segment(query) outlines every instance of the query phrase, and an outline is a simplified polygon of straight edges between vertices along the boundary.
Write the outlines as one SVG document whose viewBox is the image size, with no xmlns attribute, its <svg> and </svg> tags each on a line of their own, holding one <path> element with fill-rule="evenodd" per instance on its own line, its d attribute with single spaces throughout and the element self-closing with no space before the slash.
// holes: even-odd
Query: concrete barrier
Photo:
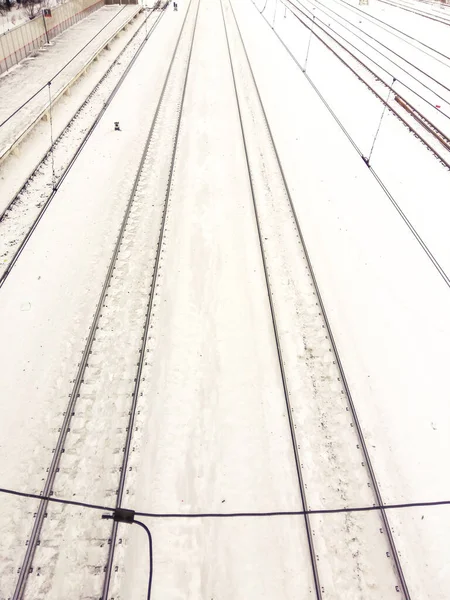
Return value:
<svg viewBox="0 0 450 600">
<path fill-rule="evenodd" d="M 0 74 L 5 72 L 62 32 L 105 4 L 105 0 L 73 0 L 51 9 L 51 17 L 38 16 L 34 19 L 10 30 L 0 36 Z"/>
</svg>

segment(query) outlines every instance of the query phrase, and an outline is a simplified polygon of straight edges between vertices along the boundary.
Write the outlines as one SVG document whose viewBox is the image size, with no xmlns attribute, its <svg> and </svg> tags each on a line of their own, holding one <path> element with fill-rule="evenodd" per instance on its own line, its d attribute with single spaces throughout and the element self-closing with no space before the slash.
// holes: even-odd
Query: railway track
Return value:
<svg viewBox="0 0 450 600">
<path fill-rule="evenodd" d="M 427 18 L 436 22 L 440 23 L 444 25 L 450 25 L 450 19 L 445 18 L 439 18 L 428 13 L 420 10 L 414 10 L 411 6 L 407 6 L 401 3 L 388 1 L 389 0 L 377 0 L 383 3 L 402 10 L 413 13 L 422 17 Z"/>
<path fill-rule="evenodd" d="M 314 271 L 296 213 L 246 49 L 230 0 L 221 0 L 230 60 L 251 192 L 283 389 L 302 505 L 303 509 L 342 505 L 354 502 L 383 505 L 383 500 Z M 371 520 L 354 521 L 352 517 L 333 522 L 304 515 L 308 543 L 314 596 L 320 600 L 331 592 L 335 597 L 394 598 L 410 599 L 409 591 L 386 512 L 382 510 Z M 335 553 L 334 543 L 352 551 L 338 558 Z M 364 548 L 364 539 L 369 540 L 370 549 Z M 312 400 L 305 403 L 305 393 Z"/>
<path fill-rule="evenodd" d="M 351 4 L 345 0 L 332 0 L 339 6 L 344 7 L 351 12 L 359 16 L 364 18 L 380 27 L 393 31 L 405 38 L 414 42 L 425 48 L 434 52 L 445 59 L 450 60 L 450 56 L 443 53 L 413 36 L 385 21 L 377 17 L 355 5 Z"/>
<path fill-rule="evenodd" d="M 351 21 L 330 8 L 318 0 L 307 0 L 314 8 L 322 12 L 324 16 L 331 18 L 338 27 L 343 29 L 351 35 L 356 44 L 352 42 L 334 29 L 316 14 L 316 20 L 329 29 L 342 40 L 357 51 L 385 73 L 392 77 L 392 73 L 380 65 L 378 61 L 368 55 L 357 46 L 358 42 L 362 42 L 365 50 L 370 49 L 375 51 L 378 57 L 386 60 L 422 86 L 426 90 L 432 93 L 432 100 L 438 97 L 445 102 L 448 101 L 441 96 L 442 90 L 438 91 L 431 88 L 432 82 L 447 92 L 450 92 L 449 88 L 441 82 L 403 56 Z M 446 67 L 450 69 L 449 59 L 442 60 L 438 54 L 434 49 L 435 56 L 425 47 L 416 46 L 407 38 L 402 38 L 398 34 L 383 28 L 388 33 L 406 43 L 412 48 L 421 52 Z M 435 109 L 435 105 L 405 83 L 401 82 L 404 87 Z M 382 51 L 379 47 L 401 60 L 405 65 L 400 64 Z M 312 15 L 313 11 L 304 5 L 300 0 L 295 1 L 299 5 Z M 429 82 L 421 81 L 419 74 L 425 77 Z M 407 67 L 412 67 L 417 74 L 411 72 Z"/>
<path fill-rule="evenodd" d="M 87 496 L 92 500 L 98 499 L 120 507 L 126 491 L 126 477 L 138 404 L 142 371 L 146 356 L 146 346 L 151 324 L 153 299 L 156 293 L 159 263 L 163 252 L 166 216 L 169 204 L 172 177 L 200 0 L 190 0 L 161 92 L 112 256 L 77 372 L 72 383 L 69 399 L 42 493 L 46 495 Z M 112 577 L 119 568 L 113 564 L 117 537 L 117 522 L 110 526 L 97 518 L 87 516 L 78 524 L 74 513 L 70 519 L 65 511 L 49 505 L 44 499 L 38 507 L 12 600 L 22 600 L 33 574 L 37 574 L 33 582 L 34 598 L 46 597 L 59 567 L 64 575 L 64 585 L 59 584 L 58 593 L 65 597 L 100 597 L 107 600 Z M 73 565 L 84 565 L 78 571 Z"/>
<path fill-rule="evenodd" d="M 450 278 L 425 241 L 421 236 L 418 231 L 387 188 L 377 173 L 371 166 L 352 137 L 315 84 L 306 72 L 293 53 L 270 23 L 264 16 L 253 0 L 252 1 L 254 6 L 268 27 L 270 27 L 276 37 L 298 68 L 301 69 L 306 79 L 329 112 L 339 127 L 360 157 L 365 161 L 375 179 L 382 189 L 397 212 L 425 253 L 432 264 L 443 280 L 447 287 L 450 287 Z"/>
<path fill-rule="evenodd" d="M 426 117 L 398 92 L 390 93 L 386 96 L 386 91 L 392 92 L 392 85 L 386 81 L 331 34 L 311 17 L 298 8 L 291 0 L 281 1 L 289 9 L 294 17 L 307 29 L 374 94 L 381 103 L 386 106 L 436 157 L 446 168 L 450 170 L 450 155 L 448 151 L 450 144 L 448 136 Z M 408 105 L 412 111 L 406 110 L 403 105 Z M 395 96 L 404 103 L 402 104 L 395 100 Z M 342 52 L 347 56 L 347 60 L 343 57 Z M 421 129 L 417 128 L 417 124 L 422 125 Z M 310 20 L 310 24 L 306 21 L 304 19 Z M 367 81 L 369 76 L 372 81 Z"/>
<path fill-rule="evenodd" d="M 412 106 L 411 100 L 396 94 L 394 98 L 398 104 L 414 117 L 419 124 L 426 130 L 436 137 L 443 147 L 448 151 L 450 150 L 449 136 L 431 122 L 429 118 Z M 361 54 L 382 71 L 391 77 L 394 77 L 391 73 L 336 31 L 331 28 L 329 29 L 344 42 Z M 446 99 L 439 95 L 436 91 L 429 88 L 422 82 L 412 74 L 379 51 L 373 46 L 367 42 L 364 42 L 367 46 L 380 53 L 380 55 L 388 60 L 418 82 L 431 91 L 434 97 L 438 97 L 446 103 Z M 435 106 L 420 94 L 402 81 L 397 80 L 399 84 L 434 110 Z M 326 9 L 333 14 L 323 13 L 332 18 L 337 24 L 342 25 L 336 18 L 337 16 L 362 33 L 367 34 L 365 32 L 346 19 L 330 9 Z M 329 28 L 330 26 L 316 16 L 316 21 Z M 449 92 L 448 88 L 433 78 L 430 78 Z M 304 9 L 312 14 L 299 0 L 295 2 L 301 5 Z M 315 0 L 314 4 L 319 4 L 325 7 L 319 0 Z M 389 87 L 383 79 L 378 76 L 379 79 L 385 83 L 385 87 Z M 450 118 L 443 111 L 440 115 Z M 345 29 L 353 33 L 344 25 Z M 372 36 L 368 36 L 374 40 L 376 39 Z M 388 49 L 388 47 L 382 44 L 384 48 Z M 399 54 L 393 53 L 401 58 Z M 417 71 L 424 73 L 421 69 Z"/>
<path fill-rule="evenodd" d="M 71 170 L 87 142 L 96 129 L 107 109 L 116 95 L 143 49 L 165 13 L 166 4 L 159 9 L 152 10 L 81 105 L 44 155 L 20 189 L 10 201 L 0 216 L 0 288 L 2 287 L 40 221 L 49 207 L 60 187 Z M 55 171 L 56 179 L 53 181 L 53 165 L 56 165 Z"/>
</svg>

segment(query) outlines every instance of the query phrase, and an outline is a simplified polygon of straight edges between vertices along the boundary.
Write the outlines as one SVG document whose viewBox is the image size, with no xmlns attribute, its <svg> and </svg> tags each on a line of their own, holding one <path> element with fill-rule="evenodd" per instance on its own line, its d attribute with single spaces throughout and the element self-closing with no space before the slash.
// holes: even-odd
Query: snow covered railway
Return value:
<svg viewBox="0 0 450 600">
<path fill-rule="evenodd" d="M 159 261 L 163 250 L 166 218 L 182 111 L 200 0 L 191 0 L 174 51 L 136 175 L 134 183 L 83 353 L 72 383 L 72 389 L 52 461 L 48 469 L 43 494 L 70 497 L 85 495 L 92 501 L 120 507 L 126 491 L 125 484 L 129 457 L 133 450 L 131 443 L 143 364 L 146 359 L 146 345 L 149 334 L 153 299 L 156 293 Z M 72 517 L 77 513 L 42 501 L 38 508 L 13 596 L 14 600 L 20 600 L 31 590 L 34 598 L 61 597 L 107 597 L 112 572 L 118 525 L 99 520 L 98 515 L 85 515 L 78 530 Z M 74 564 L 83 564 L 82 570 L 70 568 Z M 40 576 L 30 581 L 32 573 Z"/>
<path fill-rule="evenodd" d="M 450 147 L 449 136 L 445 133 L 418 109 L 414 107 L 411 101 L 398 92 L 394 92 L 393 85 L 385 80 L 381 74 L 373 70 L 374 66 L 369 66 L 368 62 L 359 57 L 334 35 L 322 26 L 290 0 L 286 0 L 289 9 L 297 20 L 305 27 L 346 67 L 374 94 L 376 98 L 394 114 L 411 132 L 417 138 L 426 146 L 446 168 L 450 170 Z"/>
<path fill-rule="evenodd" d="M 33 233 L 80 154 L 118 91 L 122 85 L 141 51 L 165 13 L 163 6 L 161 10 L 152 10 L 147 16 L 108 69 L 70 119 L 20 188 L 14 195 L 0 214 L 0 287 L 2 287 Z"/>
<path fill-rule="evenodd" d="M 262 259 L 279 366 L 288 417 L 301 506 L 304 510 L 355 505 L 383 505 L 382 499 L 367 447 L 354 405 L 298 220 L 246 50 L 230 0 L 222 0 L 224 19 L 229 47 L 229 53 Z M 305 515 L 304 522 L 308 542 L 315 597 L 319 599 L 329 596 L 339 598 L 410 598 L 409 592 L 386 513 L 381 510 L 379 514 L 347 515 L 337 517 Z"/>
<path fill-rule="evenodd" d="M 450 25 L 450 19 L 443 15 L 439 15 L 435 12 L 432 14 L 423 10 L 417 9 L 417 5 L 413 5 L 409 3 L 398 2 L 394 2 L 391 0 L 378 0 L 381 2 L 390 6 L 416 14 L 426 18 L 446 25 Z M 440 5 L 444 8 L 446 5 Z M 434 3 L 435 7 L 438 3 Z"/>
<path fill-rule="evenodd" d="M 337 9 L 344 9 L 345 13 L 339 12 L 321 1 L 306 0 L 307 5 L 301 0 L 295 0 L 295 4 L 304 9 L 303 15 L 311 17 L 324 29 L 330 33 L 352 52 L 356 52 L 359 58 L 376 73 L 376 77 L 387 80 L 390 85 L 394 78 L 395 90 L 405 96 L 406 100 L 415 105 L 430 119 L 438 120 L 435 124 L 445 129 L 449 127 L 448 114 L 450 107 L 448 95 L 450 91 L 446 83 L 450 66 L 450 57 L 446 51 L 441 51 L 435 47 L 436 41 L 431 45 L 381 19 L 356 7 L 334 0 Z M 437 36 L 440 28 L 434 26 Z M 320 15 L 314 11 L 320 11 Z"/>
</svg>

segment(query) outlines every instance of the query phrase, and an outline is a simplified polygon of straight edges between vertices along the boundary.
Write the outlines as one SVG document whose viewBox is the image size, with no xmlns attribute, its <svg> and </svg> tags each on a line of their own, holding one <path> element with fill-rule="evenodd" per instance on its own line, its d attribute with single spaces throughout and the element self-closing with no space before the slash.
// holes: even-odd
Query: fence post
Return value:
<svg viewBox="0 0 450 600">
<path fill-rule="evenodd" d="M 49 44 L 49 38 L 46 23 L 44 14 L 44 10 L 42 8 L 42 15 L 44 27 L 47 41 L 47 44 Z"/>
</svg>

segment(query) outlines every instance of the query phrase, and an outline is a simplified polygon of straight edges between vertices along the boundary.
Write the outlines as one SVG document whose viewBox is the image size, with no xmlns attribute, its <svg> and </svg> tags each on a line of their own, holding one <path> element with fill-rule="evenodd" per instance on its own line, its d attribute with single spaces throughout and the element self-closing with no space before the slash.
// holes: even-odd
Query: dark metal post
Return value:
<svg viewBox="0 0 450 600">
<path fill-rule="evenodd" d="M 47 42 L 48 45 L 49 43 L 49 38 L 46 23 L 44 14 L 44 10 L 42 10 L 42 15 L 44 26 Z"/>
</svg>

